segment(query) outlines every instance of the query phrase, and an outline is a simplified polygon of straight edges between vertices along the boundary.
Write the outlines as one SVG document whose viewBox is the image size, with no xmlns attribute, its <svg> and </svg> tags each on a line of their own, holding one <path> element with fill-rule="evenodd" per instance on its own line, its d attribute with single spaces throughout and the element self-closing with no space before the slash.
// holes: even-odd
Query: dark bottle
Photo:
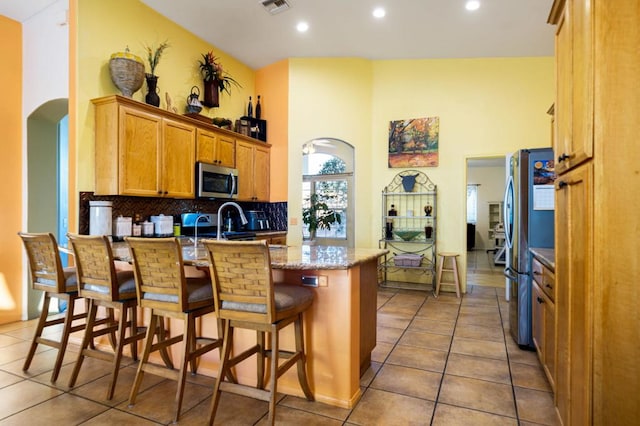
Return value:
<svg viewBox="0 0 640 426">
<path fill-rule="evenodd" d="M 249 101 L 247 109 L 247 116 L 249 117 L 253 117 L 253 113 L 252 98 L 253 97 L 249 96 Z"/>
<path fill-rule="evenodd" d="M 257 101 L 255 111 L 256 119 L 260 119 L 261 117 L 261 112 L 260 95 L 257 96 Z"/>
<path fill-rule="evenodd" d="M 392 203 L 391 208 L 388 213 L 388 216 L 397 216 L 397 210 L 395 208 L 395 204 L 394 206 Z"/>
</svg>

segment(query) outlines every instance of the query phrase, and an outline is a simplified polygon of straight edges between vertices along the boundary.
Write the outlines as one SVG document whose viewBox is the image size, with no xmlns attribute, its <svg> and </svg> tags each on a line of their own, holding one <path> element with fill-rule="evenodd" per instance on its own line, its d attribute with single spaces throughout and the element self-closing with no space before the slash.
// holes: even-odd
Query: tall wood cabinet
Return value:
<svg viewBox="0 0 640 426">
<path fill-rule="evenodd" d="M 239 185 L 238 188 L 238 200 L 245 201 L 269 201 L 269 179 L 270 149 L 263 143 L 252 142 L 238 139 L 236 142 L 236 155 Z"/>
<path fill-rule="evenodd" d="M 638 289 L 640 240 L 640 196 L 640 146 L 637 141 L 640 130 L 640 87 L 637 83 L 640 70 L 640 2 L 624 0 L 555 0 L 549 21 L 556 25 L 556 71 L 557 87 L 554 122 L 556 127 L 554 146 L 557 158 L 556 209 L 556 405 L 564 425 L 633 425 L 640 419 L 640 371 L 637 360 L 640 348 L 640 293 Z"/>
</svg>

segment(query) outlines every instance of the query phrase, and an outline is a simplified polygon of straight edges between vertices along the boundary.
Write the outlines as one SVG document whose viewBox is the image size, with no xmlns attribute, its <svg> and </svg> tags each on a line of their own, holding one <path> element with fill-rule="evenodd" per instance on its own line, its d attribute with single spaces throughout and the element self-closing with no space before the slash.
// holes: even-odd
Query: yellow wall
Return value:
<svg viewBox="0 0 640 426">
<path fill-rule="evenodd" d="M 261 95 L 262 118 L 268 122 L 267 135 L 267 142 L 272 145 L 271 152 L 270 201 L 275 202 L 288 201 L 288 159 L 287 155 L 288 149 L 288 104 L 289 88 L 288 84 L 289 76 L 289 60 L 282 60 L 256 71 L 256 94 Z"/>
<path fill-rule="evenodd" d="M 202 94 L 202 79 L 198 65 L 202 54 L 212 50 L 233 78 L 239 82 L 242 88 L 231 87 L 231 96 L 225 93 L 220 94 L 220 108 L 204 108 L 201 114 L 212 117 L 225 117 L 234 120 L 244 114 L 248 97 L 254 95 L 255 71 L 224 52 L 212 46 L 156 12 L 137 0 L 85 0 L 77 2 L 78 35 L 77 49 L 78 73 L 76 105 L 78 116 L 77 164 L 78 168 L 77 191 L 91 191 L 94 187 L 94 166 L 93 109 L 89 99 L 120 93 L 110 79 L 108 67 L 109 58 L 112 53 L 123 51 L 128 46 L 131 52 L 143 58 L 149 72 L 145 49 L 147 45 L 154 47 L 165 41 L 170 42 L 170 48 L 166 49 L 154 72 L 159 76 L 158 85 L 162 108 L 166 108 L 165 92 L 169 93 L 180 114 L 185 112 L 186 100 L 193 85 L 198 85 Z M 141 89 L 133 95 L 134 99 L 144 102 L 146 83 Z"/>
<path fill-rule="evenodd" d="M 390 169 L 387 165 L 387 141 L 389 120 L 435 116 L 440 116 L 439 167 L 421 168 L 438 186 L 438 250 L 460 252 L 461 276 L 465 276 L 466 240 L 466 157 L 503 155 L 517 149 L 550 146 L 550 123 L 546 112 L 553 101 L 553 57 L 536 58 L 504 58 L 372 61 L 347 59 L 292 59 L 290 75 L 289 156 L 289 218 L 299 222 L 301 190 L 301 145 L 308 140 L 319 137 L 336 137 L 352 144 L 356 149 L 356 247 L 377 247 L 381 232 L 380 192 L 401 169 Z M 298 238 L 301 228 L 292 226 L 289 238 Z"/>
<path fill-rule="evenodd" d="M 2 143 L 1 141 L 3 163 L 0 169 L 0 198 L 1 202 L 0 215 L 0 274 L 0 324 L 20 320 L 22 297 L 22 251 L 20 239 L 16 235 L 22 226 L 22 191 L 19 183 L 22 175 L 22 24 L 5 17 L 0 16 L 0 51 L 2 62 L 0 69 L 0 84 L 3 99 L 0 103 L 0 129 L 2 129 Z"/>
<path fill-rule="evenodd" d="M 355 247 L 370 247 L 369 239 L 370 229 L 374 215 L 379 215 L 378 209 L 372 210 L 371 206 L 358 203 L 363 194 L 371 190 L 370 184 L 373 171 L 371 167 L 371 132 L 372 88 L 372 62 L 364 59 L 344 58 L 324 58 L 302 59 L 290 59 L 289 84 L 289 223 L 288 244 L 300 244 L 302 240 L 301 201 L 302 173 L 302 144 L 316 138 L 329 137 L 344 140 L 355 147 L 356 157 L 355 167 L 356 217 Z M 363 195 L 370 200 L 370 195 Z"/>
</svg>

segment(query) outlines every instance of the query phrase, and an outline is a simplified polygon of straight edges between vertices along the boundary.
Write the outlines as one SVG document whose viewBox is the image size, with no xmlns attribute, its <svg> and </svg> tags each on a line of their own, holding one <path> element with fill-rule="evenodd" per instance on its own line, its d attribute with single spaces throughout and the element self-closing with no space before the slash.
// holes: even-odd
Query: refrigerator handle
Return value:
<svg viewBox="0 0 640 426">
<path fill-rule="evenodd" d="M 518 276 L 517 272 L 510 267 L 506 267 L 508 268 L 505 268 L 503 273 L 505 277 L 513 281 L 517 281 L 518 280 Z"/>
<path fill-rule="evenodd" d="M 506 246 L 509 248 L 513 248 L 513 232 L 514 230 L 513 205 L 515 201 L 514 198 L 514 186 L 513 177 L 509 176 L 505 190 L 503 206 L 503 210 Z"/>
</svg>

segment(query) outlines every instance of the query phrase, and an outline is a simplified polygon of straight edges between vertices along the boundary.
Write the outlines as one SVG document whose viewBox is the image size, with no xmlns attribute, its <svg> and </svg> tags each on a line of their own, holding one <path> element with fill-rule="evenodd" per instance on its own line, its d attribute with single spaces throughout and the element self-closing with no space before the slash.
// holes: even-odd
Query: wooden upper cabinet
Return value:
<svg viewBox="0 0 640 426">
<path fill-rule="evenodd" d="M 555 0 L 549 18 L 549 23 L 557 25 L 555 41 L 556 57 L 556 92 L 555 115 L 556 134 L 554 138 L 554 149 L 557 161 L 555 167 L 556 171 L 560 174 L 593 157 L 594 73 L 594 25 L 592 0 Z"/>
<path fill-rule="evenodd" d="M 119 195 L 180 198 L 193 198 L 195 194 L 195 142 L 196 130 L 195 126 L 165 117 L 161 111 L 156 112 L 154 107 L 143 105 L 129 99 L 118 96 L 110 96 L 94 100 L 95 110 L 96 195 Z"/>
<path fill-rule="evenodd" d="M 197 129 L 197 154 L 196 158 L 198 162 L 203 162 L 231 168 L 235 168 L 235 139 L 229 136 L 203 129 Z"/>
<path fill-rule="evenodd" d="M 263 144 L 255 143 L 242 140 L 236 141 L 236 167 L 238 170 L 238 177 L 239 181 L 238 190 L 238 200 L 245 201 L 269 201 L 270 155 L 270 147 Z"/>
<path fill-rule="evenodd" d="M 181 123 L 173 120 L 163 119 L 162 161 L 161 186 L 162 195 L 174 198 L 193 198 L 195 194 L 195 147 L 196 129 L 192 126 Z"/>
</svg>

